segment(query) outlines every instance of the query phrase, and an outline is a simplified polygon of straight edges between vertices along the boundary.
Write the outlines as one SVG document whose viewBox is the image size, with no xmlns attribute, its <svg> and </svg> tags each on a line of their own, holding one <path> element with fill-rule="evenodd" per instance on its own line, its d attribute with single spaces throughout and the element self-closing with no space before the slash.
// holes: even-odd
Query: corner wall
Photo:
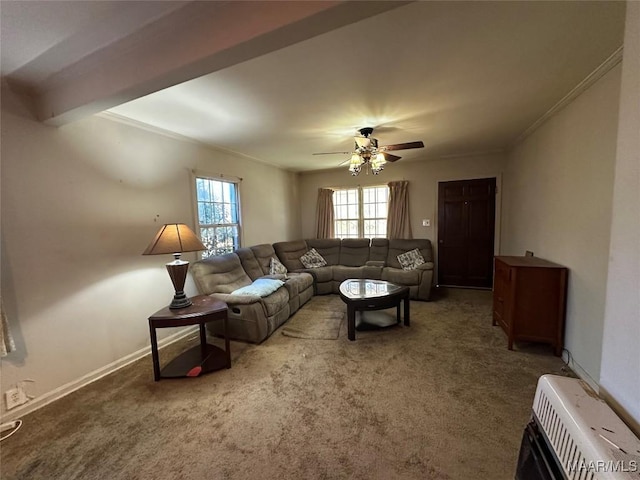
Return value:
<svg viewBox="0 0 640 480">
<path fill-rule="evenodd" d="M 611 241 L 604 327 L 604 332 L 600 382 L 611 402 L 617 404 L 619 411 L 640 436 L 640 212 L 640 14 L 640 2 L 632 1 L 627 3 L 619 124 L 613 200 L 613 216 L 611 224 Z"/>
<path fill-rule="evenodd" d="M 617 65 L 579 96 L 551 118 L 510 152 L 504 178 L 503 215 L 503 244 L 501 255 L 523 255 L 526 249 L 532 251 L 537 256 L 569 267 L 569 279 L 567 313 L 565 332 L 565 345 L 576 364 L 571 363 L 596 389 L 600 376 L 605 296 L 607 278 L 613 187 L 613 177 L 616 147 L 621 66 Z"/>
<path fill-rule="evenodd" d="M 2 299 L 18 349 L 1 360 L 2 391 L 23 379 L 35 379 L 35 384 L 28 384 L 28 393 L 37 397 L 33 403 L 64 392 L 89 378 L 94 377 L 149 352 L 148 316 L 169 303 L 174 291 L 164 265 L 172 258 L 140 255 L 162 223 L 178 222 L 194 225 L 190 176 L 190 169 L 241 177 L 241 201 L 244 243 L 248 245 L 300 238 L 300 229 L 296 174 L 207 148 L 95 116 L 56 129 L 33 120 L 21 98 L 2 86 L 1 144 L 2 178 L 1 193 Z M 187 279 L 187 295 L 197 294 L 192 280 Z M 173 328 L 159 331 L 161 340 L 176 332 Z M 185 259 L 193 261 L 196 254 L 184 254 Z M 21 407 L 10 412 L 10 416 L 20 413 Z"/>
</svg>

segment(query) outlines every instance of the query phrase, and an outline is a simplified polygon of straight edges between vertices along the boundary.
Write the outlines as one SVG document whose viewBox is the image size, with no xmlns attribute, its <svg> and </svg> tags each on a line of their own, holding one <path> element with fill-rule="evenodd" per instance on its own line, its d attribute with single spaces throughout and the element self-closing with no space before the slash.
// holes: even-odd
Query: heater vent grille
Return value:
<svg viewBox="0 0 640 480">
<path fill-rule="evenodd" d="M 586 464 L 586 460 L 583 454 L 571 435 L 567 430 L 562 420 L 549 400 L 544 392 L 540 392 L 538 396 L 538 404 L 535 410 L 539 421 L 553 449 L 569 480 L 594 480 L 595 476 L 594 471 L 580 471 L 574 468 L 575 465 L 582 465 Z"/>
</svg>

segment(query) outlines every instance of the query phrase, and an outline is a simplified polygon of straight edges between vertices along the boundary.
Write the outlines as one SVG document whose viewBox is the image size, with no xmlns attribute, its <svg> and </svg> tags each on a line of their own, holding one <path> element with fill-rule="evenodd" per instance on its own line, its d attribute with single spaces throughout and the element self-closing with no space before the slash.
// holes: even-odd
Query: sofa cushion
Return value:
<svg viewBox="0 0 640 480">
<path fill-rule="evenodd" d="M 330 282 L 333 278 L 333 266 L 325 266 L 317 268 L 309 269 L 306 271 L 311 274 L 315 279 L 316 283 L 321 283 Z"/>
<path fill-rule="evenodd" d="M 372 238 L 371 243 L 369 261 L 386 262 L 388 254 L 389 246 L 389 240 L 386 238 Z"/>
<path fill-rule="evenodd" d="M 366 278 L 364 275 L 365 267 L 359 266 L 361 267 L 336 265 L 332 267 L 333 269 L 333 281 L 343 282 L 345 280 L 352 278 L 359 279 Z"/>
<path fill-rule="evenodd" d="M 287 269 L 276 257 L 272 257 L 270 261 L 270 263 L 269 274 L 272 275 L 287 274 L 288 270 Z"/>
<path fill-rule="evenodd" d="M 305 268 L 309 269 L 310 268 L 315 268 L 322 267 L 327 265 L 327 263 L 323 257 L 313 248 L 300 257 L 300 261 L 301 261 Z"/>
<path fill-rule="evenodd" d="M 385 267 L 382 272 L 382 280 L 388 281 L 400 285 L 418 285 L 421 280 L 422 271 L 418 269 L 410 270 L 408 271 L 397 268 Z"/>
<path fill-rule="evenodd" d="M 252 283 L 252 281 L 243 268 L 237 253 L 229 253 L 222 255 L 209 257 L 191 265 L 193 276 L 199 291 L 203 294 L 209 295 L 213 293 L 230 293 L 237 289 Z"/>
<path fill-rule="evenodd" d="M 426 263 L 419 250 L 416 248 L 405 253 L 398 255 L 397 258 L 403 270 L 412 270 L 425 263 Z"/>
<path fill-rule="evenodd" d="M 349 238 L 344 240 L 343 238 L 340 249 L 340 257 L 339 265 L 351 267 L 356 267 L 363 266 L 369 259 L 370 243 L 369 239 L 361 239 Z"/>
<path fill-rule="evenodd" d="M 294 241 L 278 242 L 273 244 L 273 247 L 278 258 L 286 267 L 290 271 L 300 270 L 304 268 L 299 258 L 310 249 L 309 248 L 304 240 L 300 240 L 298 241 Z"/>
<path fill-rule="evenodd" d="M 261 244 L 253 246 L 249 247 L 254 254 L 256 259 L 260 266 L 264 275 L 270 274 L 271 258 L 276 257 L 275 250 L 271 244 Z"/>
<path fill-rule="evenodd" d="M 313 286 L 313 276 L 308 273 L 290 273 L 285 282 L 285 286 L 290 293 L 290 297 L 297 295 L 307 289 Z"/>
<path fill-rule="evenodd" d="M 261 299 L 267 317 L 271 317 L 277 314 L 282 315 L 281 311 L 286 307 L 286 314 L 284 319 L 280 319 L 275 327 L 276 328 L 288 318 L 289 314 L 289 294 L 286 288 L 280 288 L 268 296 Z M 269 330 L 273 332 L 273 329 Z"/>
<path fill-rule="evenodd" d="M 340 257 L 341 239 L 307 239 L 306 242 L 309 249 L 313 248 L 324 258 L 328 265 L 334 265 L 339 264 Z"/>
<path fill-rule="evenodd" d="M 258 278 L 251 284 L 240 288 L 232 292 L 233 295 L 252 295 L 261 297 L 265 297 L 276 291 L 279 288 L 284 285 L 284 281 L 276 279 Z"/>
<path fill-rule="evenodd" d="M 399 262 L 397 256 L 417 248 L 426 262 L 432 262 L 432 251 L 431 242 L 427 239 L 391 239 L 389 242 L 389 246 L 388 255 L 386 261 L 386 265 L 394 268 L 401 269 L 402 267 Z"/>
<path fill-rule="evenodd" d="M 244 247 L 245 248 L 238 248 L 235 252 L 240 259 L 242 266 L 247 274 L 251 279 L 251 280 L 255 280 L 260 277 L 264 274 L 261 267 L 252 250 L 252 249 Z"/>
</svg>

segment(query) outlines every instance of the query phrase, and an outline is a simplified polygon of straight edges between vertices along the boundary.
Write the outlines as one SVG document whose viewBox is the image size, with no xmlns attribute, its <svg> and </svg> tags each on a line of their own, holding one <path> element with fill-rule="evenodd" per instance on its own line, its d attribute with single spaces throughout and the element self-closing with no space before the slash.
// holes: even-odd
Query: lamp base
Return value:
<svg viewBox="0 0 640 480">
<path fill-rule="evenodd" d="M 169 307 L 171 309 L 178 309 L 185 308 L 192 305 L 191 300 L 184 294 L 184 286 L 187 274 L 189 263 L 179 258 L 180 254 L 175 252 L 175 260 L 166 264 L 166 267 L 174 287 L 175 293 L 174 297 Z"/>
<path fill-rule="evenodd" d="M 171 309 L 179 309 L 188 307 L 192 305 L 192 301 L 187 297 L 183 291 L 179 292 L 177 290 L 169 307 Z"/>
</svg>

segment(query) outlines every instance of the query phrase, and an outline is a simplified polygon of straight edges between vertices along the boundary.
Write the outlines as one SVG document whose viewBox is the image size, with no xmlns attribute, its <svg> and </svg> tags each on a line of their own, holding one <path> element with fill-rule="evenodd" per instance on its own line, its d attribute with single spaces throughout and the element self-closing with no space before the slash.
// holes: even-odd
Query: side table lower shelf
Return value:
<svg viewBox="0 0 640 480">
<path fill-rule="evenodd" d="M 193 377 L 206 373 L 225 368 L 230 368 L 226 352 L 222 349 L 216 346 L 207 343 L 204 347 L 204 353 L 202 346 L 198 345 L 191 348 L 182 353 L 169 362 L 160 372 L 160 378 L 170 378 Z"/>
</svg>

